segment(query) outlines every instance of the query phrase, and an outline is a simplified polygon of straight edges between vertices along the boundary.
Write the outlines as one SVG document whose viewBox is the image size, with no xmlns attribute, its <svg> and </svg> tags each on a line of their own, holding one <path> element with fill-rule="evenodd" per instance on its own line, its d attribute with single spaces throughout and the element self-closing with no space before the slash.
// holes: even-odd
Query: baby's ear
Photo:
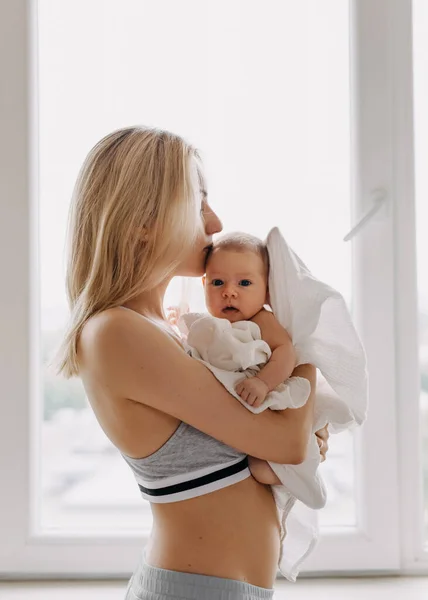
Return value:
<svg viewBox="0 0 428 600">
<path fill-rule="evenodd" d="M 269 305 L 269 306 L 271 305 L 270 298 L 269 288 L 267 288 L 266 294 L 266 298 L 265 303 Z"/>
<path fill-rule="evenodd" d="M 202 279 L 202 284 L 205 288 L 206 280 L 206 275 L 203 275 L 201 281 Z"/>
</svg>

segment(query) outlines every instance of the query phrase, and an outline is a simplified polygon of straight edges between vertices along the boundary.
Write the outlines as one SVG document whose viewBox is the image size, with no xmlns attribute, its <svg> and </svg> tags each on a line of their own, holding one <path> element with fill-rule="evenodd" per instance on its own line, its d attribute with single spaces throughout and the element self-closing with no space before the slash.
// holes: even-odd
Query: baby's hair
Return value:
<svg viewBox="0 0 428 600">
<path fill-rule="evenodd" d="M 250 251 L 258 255 L 262 259 L 266 275 L 269 273 L 269 257 L 266 245 L 264 241 L 257 237 L 243 232 L 233 232 L 231 233 L 225 234 L 215 240 L 213 244 L 213 248 L 207 258 L 206 264 L 208 264 L 210 257 L 217 250 L 234 250 L 240 252 Z"/>
</svg>

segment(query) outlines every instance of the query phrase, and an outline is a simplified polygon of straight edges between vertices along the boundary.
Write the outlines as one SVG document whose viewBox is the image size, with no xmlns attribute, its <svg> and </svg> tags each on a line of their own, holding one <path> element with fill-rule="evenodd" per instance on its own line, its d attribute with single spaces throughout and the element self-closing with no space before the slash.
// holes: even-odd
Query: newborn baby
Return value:
<svg viewBox="0 0 428 600">
<path fill-rule="evenodd" d="M 245 375 L 235 386 L 236 393 L 249 405 L 257 407 L 263 403 L 268 393 L 288 379 L 296 365 L 296 356 L 291 338 L 272 313 L 263 307 L 269 303 L 268 284 L 269 262 L 266 247 L 262 240 L 244 233 L 235 233 L 224 236 L 215 243 L 206 263 L 206 273 L 203 278 L 206 306 L 209 313 L 214 317 L 227 320 L 231 323 L 242 321 L 251 321 L 259 327 L 261 339 L 268 344 L 271 352 L 270 359 L 252 376 Z M 253 457 L 249 457 L 249 466 L 253 476 L 262 484 L 281 484 L 279 479 L 266 461 Z M 175 308 L 170 315 L 172 324 L 180 316 Z"/>
<path fill-rule="evenodd" d="M 261 337 L 270 347 L 272 354 L 268 361 L 257 374 L 251 377 L 244 377 L 236 386 L 236 391 L 245 402 L 256 407 L 261 405 L 269 392 L 288 379 L 291 375 L 296 363 L 296 356 L 291 338 L 287 332 L 279 323 L 271 311 L 265 310 L 264 305 L 269 304 L 268 285 L 269 266 L 267 249 L 262 240 L 247 234 L 230 234 L 223 237 L 215 243 L 206 263 L 206 272 L 203 281 L 207 310 L 212 316 L 225 319 L 232 323 L 251 320 L 259 326 Z M 267 462 L 253 457 L 249 457 L 249 465 L 253 476 L 263 484 L 277 484 L 281 483 Z"/>
<path fill-rule="evenodd" d="M 308 363 L 317 367 L 317 387 L 314 402 L 313 436 L 309 439 L 305 460 L 297 464 L 281 464 L 249 457 L 251 473 L 259 482 L 271 485 L 281 524 L 281 551 L 278 564 L 281 574 L 294 582 L 302 562 L 314 548 L 318 535 L 315 511 L 325 506 L 327 496 L 325 486 L 318 468 L 321 461 L 318 433 L 328 423 L 334 434 L 362 423 L 366 417 L 367 403 L 367 378 L 365 354 L 343 296 L 336 290 L 315 278 L 286 242 L 277 228 L 272 228 L 265 242 L 246 234 L 228 234 L 216 241 L 208 258 L 203 282 L 208 313 L 189 313 L 181 315 L 177 309 L 171 313 L 171 324 L 177 323 L 183 336 L 187 334 L 187 351 L 194 358 L 203 362 L 234 397 L 255 414 L 267 409 L 280 410 L 304 406 L 312 389 L 307 379 L 291 375 L 296 365 Z"/>
</svg>

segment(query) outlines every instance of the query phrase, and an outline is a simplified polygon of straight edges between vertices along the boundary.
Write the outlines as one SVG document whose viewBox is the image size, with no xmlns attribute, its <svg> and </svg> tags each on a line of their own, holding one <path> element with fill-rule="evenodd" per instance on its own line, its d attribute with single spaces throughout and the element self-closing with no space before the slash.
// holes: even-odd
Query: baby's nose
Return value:
<svg viewBox="0 0 428 600">
<path fill-rule="evenodd" d="M 223 297 L 226 298 L 236 298 L 237 296 L 237 292 L 235 288 L 231 286 L 225 286 L 223 290 Z"/>
</svg>

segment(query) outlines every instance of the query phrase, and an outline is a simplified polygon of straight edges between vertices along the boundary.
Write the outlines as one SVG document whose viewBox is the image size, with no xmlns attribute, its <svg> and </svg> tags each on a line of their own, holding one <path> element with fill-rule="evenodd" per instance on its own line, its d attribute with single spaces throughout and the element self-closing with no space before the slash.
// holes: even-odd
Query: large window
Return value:
<svg viewBox="0 0 428 600">
<path fill-rule="evenodd" d="M 426 7 L 423 0 L 415 0 L 415 87 L 419 295 L 420 331 L 416 335 L 416 309 L 403 304 L 405 298 L 416 297 L 416 280 L 406 266 L 416 267 L 413 211 L 412 62 L 411 12 L 406 0 L 265 0 L 73 0 L 9 1 L 0 5 L 0 38 L 8 51 L 0 53 L 0 69 L 6 98 L 0 106 L 1 141 L 0 181 L 9 181 L 0 196 L 0 267 L 7 292 L 0 295 L 2 322 L 0 377 L 7 404 L 7 422 L 0 422 L 0 466 L 8 478 L 0 502 L 0 528 L 11 543 L 0 542 L 0 564 L 7 573 L 127 575 L 132 569 L 152 523 L 149 505 L 141 498 L 130 470 L 104 435 L 90 409 L 80 382 L 59 379 L 47 364 L 60 339 L 68 314 L 64 290 L 64 244 L 68 207 L 78 170 L 90 148 L 109 131 L 132 124 L 154 125 L 182 134 L 202 151 L 211 202 L 223 220 L 225 230 L 244 230 L 263 237 L 276 225 L 316 276 L 342 291 L 367 351 L 370 375 L 370 413 L 364 428 L 332 437 L 328 459 L 321 467 L 328 488 L 328 505 L 320 512 L 321 542 L 304 568 L 309 571 L 395 570 L 424 563 L 426 555 L 415 548 L 422 511 L 416 500 L 423 466 L 411 425 L 423 414 L 423 444 L 427 438 L 426 375 L 427 313 L 424 238 L 424 139 Z M 176 279 L 167 291 L 167 304 L 177 302 L 184 290 L 191 290 L 191 307 L 203 309 L 200 286 Z M 386 200 L 382 208 L 368 219 L 380 188 Z M 342 239 L 363 217 L 363 224 L 348 243 Z M 410 351 L 420 343 L 421 365 Z M 406 465 L 415 465 L 408 485 Z M 419 374 L 423 391 L 419 408 Z M 405 537 L 406 561 L 401 549 Z"/>
<path fill-rule="evenodd" d="M 123 125 L 138 123 L 166 127 L 186 136 L 202 150 L 207 168 L 211 201 L 223 220 L 225 231 L 243 230 L 265 237 L 271 227 L 278 225 L 290 243 L 319 277 L 338 288 L 351 303 L 351 248 L 342 241 L 350 225 L 350 134 L 348 5 L 341 0 L 301 2 L 269 2 L 261 13 L 258 2 L 143 1 L 109 2 L 102 0 L 63 2 L 39 0 L 40 202 L 41 323 L 44 364 L 59 340 L 68 313 L 64 293 L 64 243 L 67 211 L 77 170 L 89 149 L 101 136 Z M 152 518 L 146 502 L 140 498 L 131 472 L 100 430 L 78 381 L 67 382 L 53 375 L 43 364 L 42 489 L 40 527 L 47 530 L 134 529 Z M 322 467 L 329 489 L 329 504 L 321 514 L 321 522 L 332 527 L 356 524 L 352 438 L 347 432 L 332 440 L 329 461 Z M 178 303 L 181 284 L 175 281 L 168 293 L 168 303 Z M 194 285 L 193 308 L 203 309 L 198 288 Z"/>
</svg>

